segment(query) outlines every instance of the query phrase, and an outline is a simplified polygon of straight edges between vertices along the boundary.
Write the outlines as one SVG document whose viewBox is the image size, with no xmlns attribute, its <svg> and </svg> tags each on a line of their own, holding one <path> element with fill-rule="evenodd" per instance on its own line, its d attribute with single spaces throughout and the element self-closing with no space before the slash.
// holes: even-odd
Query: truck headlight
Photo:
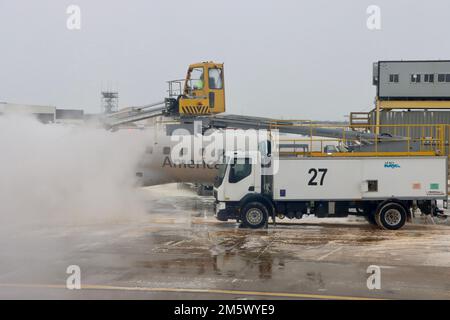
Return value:
<svg viewBox="0 0 450 320">
<path fill-rule="evenodd" d="M 216 203 L 215 210 L 216 215 L 219 211 L 220 211 L 225 209 L 226 207 L 226 206 L 225 202 L 220 202 Z"/>
<path fill-rule="evenodd" d="M 226 207 L 226 203 L 224 202 L 219 202 L 217 205 L 217 209 L 220 210 L 224 210 Z"/>
</svg>

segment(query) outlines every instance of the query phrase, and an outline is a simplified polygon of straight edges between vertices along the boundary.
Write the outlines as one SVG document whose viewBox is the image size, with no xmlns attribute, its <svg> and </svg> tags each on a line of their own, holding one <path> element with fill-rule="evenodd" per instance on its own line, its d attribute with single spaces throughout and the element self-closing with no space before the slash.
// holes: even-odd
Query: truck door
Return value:
<svg viewBox="0 0 450 320">
<path fill-rule="evenodd" d="M 220 66 L 208 67 L 208 86 L 209 90 L 208 95 L 209 101 L 210 113 L 221 113 L 225 111 L 225 102 L 224 85 L 223 70 Z"/>
<path fill-rule="evenodd" d="M 235 159 L 231 162 L 229 170 L 226 192 L 229 201 L 238 201 L 242 199 L 246 194 L 250 193 L 255 192 L 255 165 L 251 163 L 250 158 L 243 158 L 239 159 Z"/>
</svg>

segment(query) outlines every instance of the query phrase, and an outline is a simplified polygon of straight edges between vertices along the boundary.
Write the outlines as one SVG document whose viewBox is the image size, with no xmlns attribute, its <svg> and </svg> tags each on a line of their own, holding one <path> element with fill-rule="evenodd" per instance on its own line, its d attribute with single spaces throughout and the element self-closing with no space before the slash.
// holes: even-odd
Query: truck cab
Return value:
<svg viewBox="0 0 450 320">
<path fill-rule="evenodd" d="M 259 211 L 255 209 L 248 213 L 246 221 L 252 221 L 252 223 L 246 226 L 253 228 L 259 228 L 265 226 L 272 208 L 272 204 L 270 198 L 270 185 L 266 181 L 271 175 L 266 175 L 265 169 L 270 169 L 271 153 L 259 152 L 235 152 L 225 156 L 222 162 L 219 166 L 219 170 L 214 185 L 214 194 L 216 201 L 216 219 L 223 221 L 230 219 L 234 219 L 238 221 L 242 221 L 241 216 L 242 207 L 245 203 L 258 202 L 263 204 Z"/>
<path fill-rule="evenodd" d="M 234 202 L 239 201 L 250 192 L 251 193 L 261 193 L 261 182 L 256 178 L 260 176 L 259 169 L 260 169 L 255 160 L 250 156 L 237 155 L 233 157 L 226 157 L 225 163 L 219 165 L 219 170 L 215 185 L 215 189 L 217 193 L 217 201 L 223 201 Z"/>
</svg>

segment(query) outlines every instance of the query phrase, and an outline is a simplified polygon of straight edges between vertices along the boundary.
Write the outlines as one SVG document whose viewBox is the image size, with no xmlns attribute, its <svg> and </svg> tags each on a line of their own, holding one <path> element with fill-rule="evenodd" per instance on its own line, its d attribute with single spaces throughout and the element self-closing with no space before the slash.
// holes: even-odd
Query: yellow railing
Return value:
<svg viewBox="0 0 450 320">
<path fill-rule="evenodd" d="M 283 145 L 283 149 L 291 149 L 289 150 L 280 150 L 280 154 L 285 155 L 310 156 L 322 157 L 329 156 L 384 156 L 388 155 L 403 156 L 426 156 L 445 155 L 450 156 L 449 140 L 450 132 L 450 125 L 446 124 L 437 124 L 379 125 L 380 126 L 371 125 L 367 126 L 368 130 L 363 133 L 369 133 L 362 138 L 354 131 L 352 126 L 344 125 L 337 125 L 313 123 L 299 123 L 287 124 L 284 121 L 274 122 L 270 129 L 280 129 L 288 127 L 301 127 L 308 137 L 302 138 L 295 138 L 285 139 L 280 136 L 279 144 Z M 342 151 L 336 152 L 326 152 L 325 145 L 344 146 L 352 145 L 356 146 L 355 151 L 351 152 Z M 320 132 L 316 132 L 318 128 L 330 129 L 334 129 L 339 138 L 326 138 L 320 137 Z M 358 147 L 361 143 L 370 144 L 369 151 L 358 151 Z M 398 144 L 386 151 L 386 141 Z M 378 131 L 382 133 L 390 135 L 381 136 L 369 135 Z M 297 150 L 303 147 L 303 150 Z M 292 143 L 292 147 L 288 146 Z"/>
</svg>

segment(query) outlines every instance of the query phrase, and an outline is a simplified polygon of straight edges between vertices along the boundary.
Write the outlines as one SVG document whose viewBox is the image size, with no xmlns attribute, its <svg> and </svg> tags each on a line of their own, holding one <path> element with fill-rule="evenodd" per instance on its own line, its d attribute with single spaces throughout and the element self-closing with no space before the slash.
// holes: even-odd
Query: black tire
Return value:
<svg viewBox="0 0 450 320">
<path fill-rule="evenodd" d="M 266 226 L 269 214 L 268 210 L 266 206 L 259 202 L 250 202 L 243 207 L 241 215 L 241 220 L 244 227 L 255 229 L 261 228 Z"/>
<path fill-rule="evenodd" d="M 393 202 L 389 202 L 379 207 L 375 215 L 375 219 L 378 226 L 383 229 L 390 230 L 395 230 L 399 229 L 405 225 L 407 217 L 407 212 L 405 208 L 401 204 Z"/>
</svg>

